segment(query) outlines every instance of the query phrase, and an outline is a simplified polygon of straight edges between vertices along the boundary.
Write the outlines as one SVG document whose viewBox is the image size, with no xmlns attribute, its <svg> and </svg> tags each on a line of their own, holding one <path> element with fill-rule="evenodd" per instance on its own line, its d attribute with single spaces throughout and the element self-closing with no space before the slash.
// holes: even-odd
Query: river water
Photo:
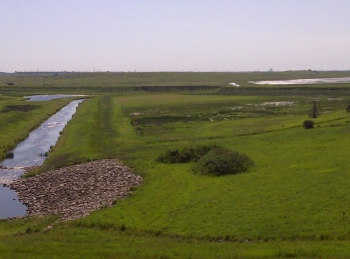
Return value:
<svg viewBox="0 0 350 259">
<path fill-rule="evenodd" d="M 20 177 L 25 172 L 25 167 L 38 166 L 42 165 L 46 158 L 45 153 L 49 151 L 51 147 L 55 145 L 59 137 L 60 133 L 64 128 L 75 112 L 77 107 L 84 100 L 74 100 L 40 125 L 38 128 L 31 132 L 25 140 L 18 144 L 14 150 L 9 152 L 13 154 L 13 158 L 8 158 L 0 162 L 0 218 L 17 217 L 24 216 L 26 212 L 26 206 L 19 201 L 16 193 L 9 188 L 2 185 L 3 184 L 7 184 Z M 46 101 L 51 98 L 45 96 L 41 99 L 36 95 L 35 101 Z M 69 97 L 69 96 L 60 97 L 60 98 Z"/>
</svg>

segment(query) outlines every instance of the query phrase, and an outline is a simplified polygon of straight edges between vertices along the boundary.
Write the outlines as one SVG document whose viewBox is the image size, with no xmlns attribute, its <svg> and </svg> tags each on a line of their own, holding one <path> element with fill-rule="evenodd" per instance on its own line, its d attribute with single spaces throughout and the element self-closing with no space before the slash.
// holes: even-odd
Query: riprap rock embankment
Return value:
<svg viewBox="0 0 350 259">
<path fill-rule="evenodd" d="M 131 192 L 131 187 L 139 185 L 142 181 L 142 177 L 134 174 L 130 169 L 116 160 L 99 160 L 57 169 L 40 174 L 34 177 L 19 179 L 8 185 L 18 193 L 19 200 L 28 206 L 27 215 L 37 215 L 60 214 L 62 220 L 70 220 L 82 217 L 99 208 L 112 205 L 115 200 L 120 200 L 126 198 Z"/>
</svg>

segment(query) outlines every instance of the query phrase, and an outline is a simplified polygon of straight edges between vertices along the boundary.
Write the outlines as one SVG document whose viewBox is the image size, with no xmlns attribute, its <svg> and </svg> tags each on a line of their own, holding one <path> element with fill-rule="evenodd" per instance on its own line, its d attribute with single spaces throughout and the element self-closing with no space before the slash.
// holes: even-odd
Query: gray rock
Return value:
<svg viewBox="0 0 350 259">
<path fill-rule="evenodd" d="M 19 179 L 8 185 L 18 193 L 19 200 L 28 206 L 27 215 L 36 215 L 59 214 L 62 221 L 72 220 L 88 215 L 93 211 L 102 207 L 111 206 L 115 200 L 125 199 L 131 192 L 131 187 L 140 185 L 143 180 L 141 176 L 136 175 L 128 168 L 116 160 L 100 160 L 57 169 L 40 174 L 34 177 Z"/>
</svg>

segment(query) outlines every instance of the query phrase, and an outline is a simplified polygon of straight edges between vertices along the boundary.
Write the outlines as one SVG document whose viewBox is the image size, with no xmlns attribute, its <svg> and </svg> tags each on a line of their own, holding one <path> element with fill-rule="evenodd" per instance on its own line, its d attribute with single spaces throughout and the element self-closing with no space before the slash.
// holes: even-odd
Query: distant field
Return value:
<svg viewBox="0 0 350 259">
<path fill-rule="evenodd" d="M 194 72 L 148 72 L 134 73 L 130 72 L 108 73 L 26 73 L 5 74 L 7 76 L 0 76 L 0 91 L 4 93 L 20 95 L 28 92 L 47 93 L 72 93 L 76 94 L 126 92 L 134 91 L 138 92 L 151 91 L 165 91 L 169 90 L 176 91 L 190 86 L 196 91 L 212 87 L 214 91 L 219 87 L 225 87 L 232 88 L 229 84 L 233 82 L 245 87 L 256 89 L 257 88 L 274 89 L 277 87 L 271 86 L 261 86 L 250 83 L 248 81 L 271 80 L 281 80 L 305 78 L 346 77 L 350 77 L 350 71 L 334 71 L 328 72 L 306 71 L 289 71 L 287 72 L 209 72 L 204 73 Z M 338 88 L 345 85 L 337 85 Z M 328 86 L 332 85 L 322 85 L 321 87 Z M 191 91 L 190 88 L 185 91 Z"/>
<path fill-rule="evenodd" d="M 0 87 L 0 108 L 12 104 L 23 104 L 17 96 L 22 88 L 36 93 L 71 87 L 69 92 L 91 94 L 95 95 L 81 104 L 42 168 L 34 173 L 85 161 L 106 158 L 119 158 L 144 178 L 143 184 L 137 188 L 131 197 L 111 207 L 94 212 L 90 216 L 66 223 L 55 224 L 52 230 L 45 231 L 46 227 L 54 223 L 55 217 L 34 218 L 10 221 L 0 221 L 0 257 L 66 257 L 73 254 L 77 257 L 166 258 L 350 258 L 349 192 L 350 184 L 348 155 L 350 151 L 350 114 L 345 110 L 350 101 L 348 85 L 278 86 L 269 87 L 248 85 L 247 81 L 280 79 L 349 76 L 349 72 L 323 72 L 302 71 L 278 73 L 104 73 L 13 76 L 14 88 L 11 93 L 9 85 Z M 191 170 L 192 164 L 163 164 L 156 161 L 158 156 L 169 149 L 192 147 L 206 144 L 214 144 L 247 154 L 256 164 L 244 174 L 217 177 L 195 175 Z M 55 100 L 27 112 L 18 110 L 0 114 L 4 119 L 19 114 L 13 128 L 22 127 L 24 132 L 31 128 L 27 114 L 38 123 L 39 117 L 34 111 L 39 111 L 46 116 L 65 101 Z M 139 87 L 149 85 L 157 86 L 216 85 L 221 89 L 214 90 L 149 92 L 138 89 L 128 92 L 113 92 L 118 87 Z M 314 119 L 315 129 L 303 129 L 303 121 L 307 119 L 315 99 L 321 116 Z M 58 86 L 51 89 L 42 85 L 44 77 Z M 241 88 L 226 88 L 229 81 L 243 84 Z M 11 143 L 23 133 L 12 130 Z M 6 131 L 0 131 L 0 138 L 6 139 Z M 102 93 L 109 87 L 113 87 L 110 94 Z M 0 141 L 0 148 L 5 151 L 5 146 Z M 8 81 L 11 76 L 0 80 Z"/>
</svg>

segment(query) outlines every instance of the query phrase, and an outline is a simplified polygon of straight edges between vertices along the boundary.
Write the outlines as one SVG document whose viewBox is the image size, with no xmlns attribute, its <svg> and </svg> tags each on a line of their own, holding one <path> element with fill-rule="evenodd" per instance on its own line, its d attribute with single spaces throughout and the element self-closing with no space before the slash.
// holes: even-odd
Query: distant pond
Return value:
<svg viewBox="0 0 350 259">
<path fill-rule="evenodd" d="M 350 83 L 350 77 L 341 77 L 339 78 L 322 78 L 302 79 L 282 80 L 258 81 L 248 81 L 251 83 L 262 85 L 293 85 L 312 84 L 337 84 Z"/>
<path fill-rule="evenodd" d="M 26 98 L 28 102 L 29 101 L 48 101 L 56 99 L 66 98 L 71 97 L 83 97 L 87 95 L 72 95 L 58 94 L 56 95 L 39 95 L 27 96 L 23 97 Z"/>
<path fill-rule="evenodd" d="M 79 104 L 85 100 L 79 99 L 71 102 L 40 125 L 39 127 L 32 131 L 26 139 L 18 144 L 15 149 L 9 152 L 7 158 L 0 162 L 0 218 L 18 217 L 26 215 L 26 206 L 19 201 L 16 193 L 8 187 L 3 186 L 3 184 L 7 184 L 20 177 L 24 172 L 26 167 L 39 166 L 43 164 L 46 158 L 45 153 L 49 151 L 51 147 L 55 145 L 59 137 L 60 133 L 74 114 Z M 28 96 L 29 101 L 47 101 L 60 98 L 72 97 L 72 95 L 53 95 L 51 96 L 45 95 Z"/>
</svg>

